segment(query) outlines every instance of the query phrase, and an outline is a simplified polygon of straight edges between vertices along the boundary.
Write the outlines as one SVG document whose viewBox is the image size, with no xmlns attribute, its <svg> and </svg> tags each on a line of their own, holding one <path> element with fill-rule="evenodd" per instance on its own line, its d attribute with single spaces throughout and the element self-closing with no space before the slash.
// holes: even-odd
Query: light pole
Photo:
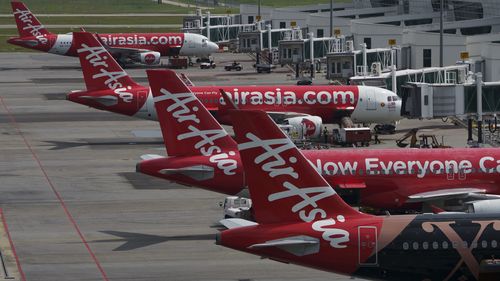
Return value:
<svg viewBox="0 0 500 281">
<path fill-rule="evenodd" d="M 443 36 L 444 30 L 443 31 L 444 19 L 444 0 L 441 0 L 440 3 L 440 67 L 443 67 L 444 65 L 444 60 L 443 56 L 444 56 Z"/>
<path fill-rule="evenodd" d="M 330 0 L 330 37 L 333 37 L 333 0 Z"/>
<path fill-rule="evenodd" d="M 261 0 L 258 0 L 258 11 L 257 15 L 260 20 L 261 18 Z"/>
</svg>

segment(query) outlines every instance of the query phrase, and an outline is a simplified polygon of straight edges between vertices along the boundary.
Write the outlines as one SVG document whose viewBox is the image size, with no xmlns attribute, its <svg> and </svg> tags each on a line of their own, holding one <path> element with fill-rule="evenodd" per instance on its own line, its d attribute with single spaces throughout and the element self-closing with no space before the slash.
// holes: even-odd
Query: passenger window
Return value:
<svg viewBox="0 0 500 281">
<path fill-rule="evenodd" d="M 445 241 L 441 243 L 443 244 L 442 245 L 443 249 L 448 249 L 448 243 L 449 242 Z"/>
<path fill-rule="evenodd" d="M 482 248 L 487 248 L 488 243 L 486 242 L 488 241 L 483 240 L 481 244 Z"/>
</svg>

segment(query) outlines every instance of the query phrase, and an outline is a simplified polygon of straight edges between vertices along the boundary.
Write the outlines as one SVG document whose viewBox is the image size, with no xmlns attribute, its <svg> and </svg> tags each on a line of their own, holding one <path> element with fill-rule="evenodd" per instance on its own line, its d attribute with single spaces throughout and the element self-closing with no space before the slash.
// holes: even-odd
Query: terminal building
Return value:
<svg viewBox="0 0 500 281">
<path fill-rule="evenodd" d="M 311 61 L 321 63 L 327 77 L 348 80 L 348 75 L 355 76 L 357 72 L 340 69 L 345 75 L 339 78 L 337 65 L 339 52 L 355 52 L 362 49 L 362 43 L 369 50 L 389 48 L 388 40 L 394 40 L 397 46 L 396 55 L 396 64 L 399 69 L 416 69 L 428 67 L 436 67 L 440 65 L 440 0 L 354 0 L 350 3 L 333 3 L 333 28 L 330 32 L 330 4 L 321 4 L 280 8 L 260 7 L 260 19 L 257 5 L 240 4 L 240 14 L 234 15 L 215 16 L 198 14 L 184 19 L 185 31 L 204 33 L 212 40 L 221 43 L 226 43 L 245 52 L 265 52 L 264 57 L 269 57 L 269 53 L 278 52 L 273 58 L 279 60 L 278 64 L 287 64 L 299 61 L 303 62 L 301 69 L 309 69 Z M 473 65 L 471 71 L 481 71 L 485 81 L 500 81 L 500 71 L 496 71 L 500 52 L 500 1 L 490 0 L 468 0 L 456 1 L 444 0 L 443 17 L 445 51 L 443 58 L 444 65 L 454 65 L 460 58 L 461 53 L 468 52 Z M 350 66 L 341 59 L 341 65 L 353 70 L 362 65 L 362 60 L 356 60 L 357 66 L 351 58 Z M 331 37 L 342 37 L 341 41 L 350 43 L 347 48 L 338 47 L 338 41 Z M 272 36 L 267 36 L 270 27 Z M 280 46 L 279 41 L 288 41 Z M 311 45 L 314 52 L 311 60 Z M 315 44 L 309 44 L 310 38 Z M 293 31 L 300 28 L 300 32 Z M 271 37 L 271 44 L 267 41 Z"/>
<path fill-rule="evenodd" d="M 388 88 L 403 98 L 404 114 L 409 118 L 442 118 L 448 116 L 458 116 L 468 118 L 485 114 L 493 116 L 500 112 L 500 67 L 500 0 L 443 0 L 443 9 L 439 0 L 354 0 L 350 3 L 333 3 L 333 28 L 330 28 L 330 4 L 322 4 L 281 8 L 260 7 L 244 4 L 240 5 L 240 15 L 215 16 L 199 14 L 184 20 L 185 31 L 203 33 L 212 40 L 230 46 L 242 52 L 254 53 L 270 64 L 292 65 L 298 75 L 323 75 L 334 83 L 369 85 Z M 443 27 L 443 54 L 441 66 L 441 18 Z"/>
</svg>

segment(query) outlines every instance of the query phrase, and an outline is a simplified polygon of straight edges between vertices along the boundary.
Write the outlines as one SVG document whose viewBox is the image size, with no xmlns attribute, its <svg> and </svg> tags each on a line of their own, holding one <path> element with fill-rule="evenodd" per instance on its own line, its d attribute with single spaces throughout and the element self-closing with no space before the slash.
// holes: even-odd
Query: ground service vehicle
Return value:
<svg viewBox="0 0 500 281">
<path fill-rule="evenodd" d="M 237 71 L 241 71 L 242 69 L 242 67 L 240 63 L 234 62 L 231 64 L 225 65 L 224 68 L 226 71 L 236 70 Z"/>
<path fill-rule="evenodd" d="M 212 69 L 216 68 L 216 64 L 212 61 L 208 62 L 204 62 L 200 63 L 200 69 L 208 69 L 212 68 Z"/>
</svg>

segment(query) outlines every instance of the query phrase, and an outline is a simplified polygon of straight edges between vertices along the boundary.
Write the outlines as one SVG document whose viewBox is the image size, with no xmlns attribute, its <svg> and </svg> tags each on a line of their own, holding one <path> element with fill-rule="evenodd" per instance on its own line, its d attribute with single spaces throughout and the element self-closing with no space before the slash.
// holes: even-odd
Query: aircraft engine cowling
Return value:
<svg viewBox="0 0 500 281">
<path fill-rule="evenodd" d="M 150 52 L 146 52 L 140 53 L 140 61 L 142 64 L 151 65 L 158 65 L 160 62 L 161 53 L 152 51 Z"/>
<path fill-rule="evenodd" d="M 491 199 L 487 200 L 476 201 L 465 203 L 467 207 L 467 211 L 470 213 L 499 213 L 500 211 L 500 199 Z"/>
<path fill-rule="evenodd" d="M 312 139 L 320 137 L 322 125 L 322 121 L 321 117 L 315 116 L 305 116 L 303 117 L 294 117 L 285 119 L 285 124 L 290 125 L 292 132 L 289 133 L 293 137 L 295 134 L 298 139 L 307 138 Z"/>
</svg>

